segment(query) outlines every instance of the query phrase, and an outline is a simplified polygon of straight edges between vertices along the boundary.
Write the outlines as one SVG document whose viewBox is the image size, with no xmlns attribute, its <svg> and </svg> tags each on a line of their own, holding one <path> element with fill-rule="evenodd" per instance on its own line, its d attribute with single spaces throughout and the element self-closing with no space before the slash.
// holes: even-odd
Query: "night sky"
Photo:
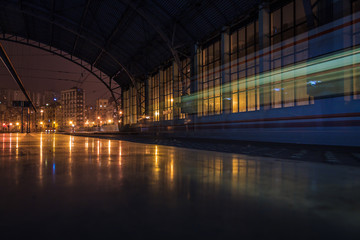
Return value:
<svg viewBox="0 0 360 240">
<path fill-rule="evenodd" d="M 26 46 L 20 44 L 1 41 L 1 43 L 5 49 L 27 90 L 34 91 L 52 90 L 56 92 L 77 86 L 86 90 L 86 104 L 94 104 L 97 98 L 108 98 L 110 95 L 103 84 L 91 74 L 79 66 L 65 59 L 42 50 Z M 12 78 L 2 62 L 0 62 L 0 88 L 7 88 L 18 89 L 18 86 Z"/>
</svg>

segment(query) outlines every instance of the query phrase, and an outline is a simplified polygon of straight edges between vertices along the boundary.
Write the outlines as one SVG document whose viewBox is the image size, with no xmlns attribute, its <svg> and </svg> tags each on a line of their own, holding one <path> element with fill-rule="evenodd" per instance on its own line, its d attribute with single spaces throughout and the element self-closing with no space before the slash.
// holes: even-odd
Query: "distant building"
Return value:
<svg viewBox="0 0 360 240">
<path fill-rule="evenodd" d="M 106 123 L 107 120 L 110 119 L 108 115 L 109 115 L 108 113 L 110 108 L 108 99 L 97 99 L 96 102 L 96 117 L 98 122 L 96 123 L 101 125 L 105 123 Z"/>
<path fill-rule="evenodd" d="M 41 104 L 41 105 L 52 104 L 52 103 L 57 101 L 56 93 L 53 91 L 44 91 L 42 95 Z"/>
<path fill-rule="evenodd" d="M 13 90 L 13 101 L 27 101 L 27 99 L 21 90 Z"/>
<path fill-rule="evenodd" d="M 89 105 L 85 107 L 85 123 L 87 126 L 87 127 L 91 126 L 96 125 L 96 118 L 97 120 L 96 114 L 95 107 L 94 107 L 90 105 Z"/>
<path fill-rule="evenodd" d="M 62 107 L 60 103 L 58 102 L 54 102 L 51 104 L 49 104 L 42 109 L 43 111 L 43 124 L 45 129 L 55 129 L 59 126 L 61 126 L 63 121 L 62 120 L 63 116 L 62 111 Z"/>
<path fill-rule="evenodd" d="M 85 119 L 85 91 L 82 89 L 74 87 L 68 90 L 61 91 L 62 115 L 63 113 L 62 123 L 62 127 L 68 127 L 73 125 L 75 127 L 79 128 L 84 127 Z"/>
</svg>

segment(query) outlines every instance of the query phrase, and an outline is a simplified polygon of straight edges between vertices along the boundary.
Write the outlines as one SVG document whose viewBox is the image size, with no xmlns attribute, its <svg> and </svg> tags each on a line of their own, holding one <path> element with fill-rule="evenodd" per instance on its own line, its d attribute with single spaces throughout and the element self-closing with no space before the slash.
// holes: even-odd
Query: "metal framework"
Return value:
<svg viewBox="0 0 360 240">
<path fill-rule="evenodd" d="M 121 94 L 121 88 L 119 84 L 107 75 L 92 65 L 78 58 L 75 58 L 70 54 L 58 49 L 48 45 L 28 39 L 9 34 L 0 34 L 0 40 L 5 41 L 17 43 L 37 48 L 53 54 L 57 56 L 61 57 L 81 67 L 90 73 L 103 83 L 108 90 L 110 91 L 111 95 L 114 100 L 116 107 L 117 112 L 116 115 L 119 119 L 120 104 Z"/>
<path fill-rule="evenodd" d="M 58 4 L 56 0 L 45 1 L 23 0 L 0 0 L 1 11 L 10 13 L 4 14 L 0 17 L 1 33 L 10 34 L 34 40 L 69 53 L 72 59 L 80 58 L 89 63 L 125 87 L 129 84 L 136 86 L 136 80 L 140 80 L 162 64 L 173 59 L 180 69 L 181 81 L 183 86 L 186 78 L 181 67 L 181 60 L 183 56 L 188 57 L 194 44 L 206 38 L 211 34 L 220 33 L 222 27 L 236 22 L 238 17 L 243 15 L 251 8 L 257 5 L 262 0 L 252 0 L 224 1 L 216 0 L 209 2 L 202 0 L 151 0 L 147 1 L 141 0 L 100 1 L 89 0 L 75 1 L 65 0 Z M 147 40 L 147 36 L 152 36 Z M 186 91 L 183 87 L 182 92 Z"/>
<path fill-rule="evenodd" d="M 160 26 L 161 26 L 157 21 L 156 23 L 155 19 L 150 17 L 146 12 L 139 8 L 130 0 L 121 0 L 124 2 L 140 15 L 159 35 L 166 44 L 172 54 L 174 58 L 175 62 L 180 70 L 181 79 L 182 87 L 182 94 L 185 94 L 186 89 L 185 88 L 185 81 L 186 77 L 183 72 L 182 66 L 178 51 L 177 51 L 173 45 L 174 41 L 174 40 L 171 40 L 171 39 Z M 175 30 L 176 32 L 175 24 L 173 31 L 173 39 L 175 38 Z"/>
<path fill-rule="evenodd" d="M 94 40 L 90 39 L 82 34 L 82 31 L 76 31 L 71 28 L 57 22 L 53 20 L 55 16 L 56 17 L 59 18 L 64 21 L 68 24 L 76 26 L 78 25 L 72 21 L 71 20 L 60 15 L 56 14 L 52 11 L 48 11 L 47 9 L 41 8 L 32 4 L 28 3 L 24 3 L 21 5 L 25 5 L 38 11 L 42 12 L 47 16 L 51 15 L 51 18 L 45 17 L 35 13 L 36 12 L 25 10 L 27 9 L 20 9 L 16 6 L 9 6 L 12 10 L 21 12 L 23 15 L 27 15 L 48 23 L 51 24 L 53 30 L 53 26 L 56 26 L 69 32 L 77 36 L 77 40 L 79 38 L 85 39 L 85 40 L 90 43 L 97 48 L 101 49 L 103 53 L 106 53 L 113 61 L 117 63 L 122 70 L 129 76 L 133 85 L 135 84 L 135 79 L 125 66 L 121 63 L 110 53 L 104 49 L 104 47 L 100 45 Z M 80 29 L 84 29 L 81 26 Z M 8 4 L 6 7 L 9 8 Z M 70 55 L 71 57 L 74 55 Z M 75 45 L 76 41 L 74 44 Z"/>
<path fill-rule="evenodd" d="M 5 50 L 2 45 L 1 43 L 0 45 L 0 57 L 3 62 L 5 66 L 8 70 L 13 78 L 15 80 L 22 91 L 26 98 L 30 103 L 35 112 L 36 112 L 36 109 L 33 103 L 24 86 L 12 63 L 7 54 Z"/>
</svg>

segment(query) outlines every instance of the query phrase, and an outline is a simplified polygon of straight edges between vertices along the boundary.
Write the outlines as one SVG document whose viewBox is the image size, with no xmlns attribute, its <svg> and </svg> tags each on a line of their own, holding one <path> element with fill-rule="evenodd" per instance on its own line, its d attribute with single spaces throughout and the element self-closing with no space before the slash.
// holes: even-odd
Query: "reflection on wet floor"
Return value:
<svg viewBox="0 0 360 240">
<path fill-rule="evenodd" d="M 298 231 L 298 237 L 342 237 L 342 239 L 353 237 L 360 233 L 360 168 L 295 161 L 288 161 L 231 154 L 127 142 L 123 141 L 49 134 L 2 134 L 0 137 L 2 150 L 0 154 L 0 201 L 1 205 L 0 226 L 28 226 L 34 226 L 38 223 L 46 225 L 49 218 L 72 231 L 74 222 L 82 229 L 93 231 L 94 224 L 98 226 L 97 233 L 103 234 L 102 230 L 107 229 L 107 234 L 114 234 L 120 228 L 123 234 L 137 238 L 157 234 L 168 236 L 176 232 L 179 238 L 191 235 L 215 238 L 230 237 L 240 233 L 248 237 L 260 237 L 264 234 L 279 234 L 284 237 L 289 232 Z"/>
</svg>

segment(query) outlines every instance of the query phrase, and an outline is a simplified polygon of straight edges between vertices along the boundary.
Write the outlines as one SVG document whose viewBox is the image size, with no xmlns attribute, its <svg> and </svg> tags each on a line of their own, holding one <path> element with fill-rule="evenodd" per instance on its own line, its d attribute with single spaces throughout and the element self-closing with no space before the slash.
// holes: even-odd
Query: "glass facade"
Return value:
<svg viewBox="0 0 360 240">
<path fill-rule="evenodd" d="M 127 90 L 123 91 L 123 123 L 124 125 L 137 123 L 140 119 L 144 117 L 145 113 L 145 84 L 143 83 L 137 83 L 135 87 L 131 87 Z"/>
<path fill-rule="evenodd" d="M 360 0 L 351 1 L 351 11 L 347 11 L 348 6 L 342 5 L 344 14 L 340 16 L 336 8 L 340 8 L 335 1 L 331 4 L 325 0 L 320 3 L 314 0 L 310 0 L 314 22 L 310 25 L 306 15 L 302 0 L 293 0 L 281 5 L 271 6 L 262 25 L 257 18 L 230 29 L 224 34 L 228 37 L 217 37 L 199 46 L 192 63 L 189 58 L 181 60 L 181 67 L 174 62 L 158 71 L 147 79 L 148 89 L 147 93 L 149 119 L 153 122 L 185 119 L 187 115 L 182 110 L 182 95 L 190 96 L 191 105 L 196 106 L 194 112 L 188 112 L 200 119 L 205 119 L 209 116 L 224 114 L 224 101 L 231 101 L 231 113 L 240 113 L 314 105 L 317 99 L 343 96 L 345 101 L 359 99 L 360 90 L 359 69 L 355 64 L 342 65 L 348 56 L 358 54 L 355 50 L 344 55 L 336 55 L 337 53 L 354 48 L 360 44 L 360 24 L 356 21 L 352 21 L 351 26 L 338 30 L 333 30 L 334 26 L 338 29 L 345 17 L 352 13 L 353 18 L 359 19 Z M 124 91 L 124 112 L 126 116 L 126 123 L 135 123 L 139 117 L 133 90 Z M 323 53 L 315 47 L 322 43 L 322 38 L 326 39 Z M 193 64 L 194 73 L 191 77 L 190 65 Z M 330 18 L 323 15 L 327 10 L 330 14 Z M 335 38 L 342 35 L 351 37 L 344 37 L 340 40 Z M 327 71 L 321 70 L 320 66 L 326 66 Z"/>
<path fill-rule="evenodd" d="M 257 79 L 250 79 L 249 77 L 255 75 L 259 70 L 259 60 L 255 56 L 255 52 L 258 48 L 259 43 L 258 34 L 258 21 L 254 22 L 233 32 L 230 37 L 230 47 L 231 61 L 230 75 L 231 73 L 232 109 L 233 113 L 259 110 L 259 84 Z"/>
<path fill-rule="evenodd" d="M 173 109 L 174 103 L 174 87 L 173 89 L 174 79 L 173 70 L 174 70 L 173 66 L 169 66 L 171 67 L 167 67 L 164 71 L 160 71 L 160 87 L 161 95 L 163 99 L 162 104 L 163 104 L 162 115 L 163 120 L 172 120 L 173 118 L 174 113 Z"/>
<path fill-rule="evenodd" d="M 201 116 L 220 114 L 222 109 L 221 93 L 220 89 L 221 83 L 221 54 L 220 41 L 216 41 L 215 43 L 211 44 L 205 48 L 201 50 L 198 59 L 199 72 L 197 81 L 198 83 L 198 90 L 200 95 L 198 102 L 198 115 Z"/>
<path fill-rule="evenodd" d="M 159 74 L 155 74 L 149 78 L 149 111 L 150 119 L 152 119 L 154 121 L 159 121 L 159 115 L 160 111 L 159 104 Z"/>
</svg>

